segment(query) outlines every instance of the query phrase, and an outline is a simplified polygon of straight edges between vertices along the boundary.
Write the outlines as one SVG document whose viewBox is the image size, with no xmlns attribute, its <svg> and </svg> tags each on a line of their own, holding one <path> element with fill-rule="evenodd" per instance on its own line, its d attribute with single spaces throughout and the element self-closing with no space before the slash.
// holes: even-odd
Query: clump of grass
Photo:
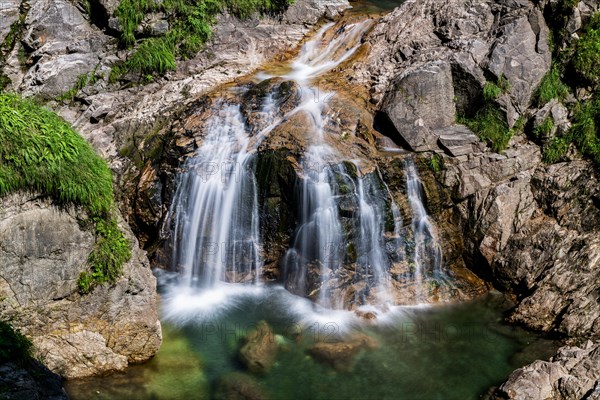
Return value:
<svg viewBox="0 0 600 400">
<path fill-rule="evenodd" d="M 90 271 L 81 272 L 78 282 L 79 291 L 83 294 L 89 293 L 96 285 L 106 283 L 114 283 L 122 273 L 122 267 L 131 257 L 130 244 L 118 227 L 116 220 L 112 219 L 109 220 L 94 218 L 96 226 L 96 246 L 88 258 L 88 262 L 91 268 Z"/>
<path fill-rule="evenodd" d="M 553 99 L 564 100 L 567 96 L 569 92 L 568 86 L 563 83 L 561 79 L 560 67 L 556 64 L 553 64 L 550 71 L 545 75 L 538 90 L 537 101 L 538 106 L 543 106 Z"/>
<path fill-rule="evenodd" d="M 193 57 L 202 47 L 212 34 L 212 26 L 215 22 L 216 15 L 226 9 L 241 19 L 245 19 L 257 13 L 268 14 L 281 12 L 294 1 L 286 0 L 166 0 L 159 2 L 152 0 L 122 0 L 114 14 L 118 17 L 122 32 L 120 42 L 123 47 L 132 47 L 136 41 L 136 30 L 148 13 L 163 12 L 167 17 L 170 28 L 163 36 L 155 38 L 146 38 L 127 61 L 114 67 L 110 77 L 110 82 L 117 82 L 126 72 L 132 72 L 147 76 L 156 74 L 161 75 L 176 68 L 175 60 L 179 57 L 185 59 Z"/>
<path fill-rule="evenodd" d="M 98 156 L 84 139 L 80 136 L 63 120 L 53 113 L 32 102 L 11 94 L 0 94 L 0 197 L 16 191 L 34 191 L 50 197 L 62 205 L 72 204 L 83 207 L 96 225 L 96 247 L 88 259 L 91 272 L 84 272 L 80 278 L 79 287 L 82 292 L 89 292 L 94 285 L 115 281 L 121 273 L 121 267 L 130 257 L 130 246 L 111 215 L 114 205 L 111 172 L 105 162 Z"/>
<path fill-rule="evenodd" d="M 500 109 L 494 103 L 488 103 L 477 112 L 473 119 L 462 118 L 460 122 L 465 124 L 479 136 L 482 140 L 486 141 L 495 152 L 499 152 L 505 149 L 513 135 L 514 131 L 509 128 L 504 115 Z"/>
<path fill-rule="evenodd" d="M 600 63 L 600 13 L 596 13 L 588 25 L 587 30 L 577 42 L 575 54 L 573 58 L 573 65 L 580 76 L 590 83 L 595 84 L 600 83 L 600 71 L 599 67 Z"/>
<path fill-rule="evenodd" d="M 0 363 L 9 362 L 13 362 L 22 365 L 32 360 L 31 349 L 32 351 L 32 344 L 26 337 L 16 330 L 12 328 L 10 324 L 4 321 L 0 321 Z"/>
<path fill-rule="evenodd" d="M 502 93 L 502 89 L 496 84 L 492 82 L 488 81 L 489 82 L 486 82 L 483 88 L 483 92 L 484 100 L 488 101 L 492 101 L 498 98 Z"/>
<path fill-rule="evenodd" d="M 104 215 L 109 213 L 113 203 L 112 180 L 111 172 L 104 161 L 96 155 L 87 142 L 80 136 L 63 120 L 55 114 L 29 101 L 12 94 L 0 94 L 0 196 L 19 190 L 28 190 L 40 192 L 51 197 L 62 204 L 75 204 L 81 206 L 93 215 Z"/>
<path fill-rule="evenodd" d="M 543 148 L 542 156 L 545 163 L 552 164 L 557 162 L 564 158 L 568 150 L 570 144 L 570 140 L 565 137 L 555 137 L 546 144 Z"/>
<path fill-rule="evenodd" d="M 535 126 L 534 133 L 535 137 L 539 139 L 549 135 L 554 127 L 554 122 L 553 118 L 549 115 L 542 123 L 536 127 Z"/>
</svg>

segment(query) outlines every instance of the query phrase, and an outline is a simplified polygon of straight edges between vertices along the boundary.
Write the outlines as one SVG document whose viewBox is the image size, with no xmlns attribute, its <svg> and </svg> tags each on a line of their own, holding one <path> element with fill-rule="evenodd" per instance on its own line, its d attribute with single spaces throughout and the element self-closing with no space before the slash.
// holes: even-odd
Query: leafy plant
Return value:
<svg viewBox="0 0 600 400">
<path fill-rule="evenodd" d="M 578 41 L 576 45 L 576 51 L 573 60 L 573 65 L 579 74 L 590 83 L 600 83 L 600 72 L 599 68 L 600 62 L 600 13 L 596 13 L 589 24 L 585 33 Z"/>
<path fill-rule="evenodd" d="M 429 160 L 429 166 L 432 171 L 437 174 L 438 173 L 443 169 L 443 158 L 438 154 L 433 154 Z"/>
</svg>

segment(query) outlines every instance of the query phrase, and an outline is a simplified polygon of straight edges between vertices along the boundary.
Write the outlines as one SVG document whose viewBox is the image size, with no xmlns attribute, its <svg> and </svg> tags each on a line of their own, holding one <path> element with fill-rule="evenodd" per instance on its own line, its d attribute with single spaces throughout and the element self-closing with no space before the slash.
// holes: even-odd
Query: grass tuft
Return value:
<svg viewBox="0 0 600 400">
<path fill-rule="evenodd" d="M 81 206 L 93 215 L 105 215 L 109 213 L 113 203 L 112 180 L 111 172 L 104 161 L 96 155 L 87 142 L 80 136 L 63 120 L 55 114 L 29 101 L 12 94 L 0 94 L 0 196 L 19 190 L 29 190 L 43 193 L 62 204 L 75 204 Z"/>
<path fill-rule="evenodd" d="M 160 12 L 166 15 L 170 28 L 163 36 L 155 38 L 143 38 L 141 43 L 128 60 L 121 64 L 115 66 L 111 72 L 110 81 L 115 82 L 128 72 L 137 73 L 149 80 L 147 75 L 162 74 L 175 69 L 176 65 L 175 60 L 179 58 L 188 59 L 193 57 L 211 37 L 216 15 L 224 10 L 228 11 L 239 18 L 246 19 L 256 14 L 270 14 L 279 13 L 286 9 L 293 1 L 287 0 L 165 0 L 161 2 L 153 0 L 122 0 L 115 12 L 122 30 L 120 41 L 122 47 L 131 47 L 137 42 L 136 30 L 147 14 Z"/>
<path fill-rule="evenodd" d="M 562 82 L 560 70 L 557 64 L 553 64 L 551 69 L 545 76 L 542 81 L 538 90 L 537 101 L 538 106 L 543 106 L 555 98 L 561 101 L 565 99 L 569 92 L 569 87 Z"/>
<path fill-rule="evenodd" d="M 500 152 L 506 148 L 514 132 L 509 128 L 504 115 L 500 109 L 494 103 L 488 103 L 476 113 L 475 117 L 471 119 L 461 118 L 459 122 L 465 124 L 479 136 L 481 140 L 485 140 L 494 152 Z"/>
</svg>

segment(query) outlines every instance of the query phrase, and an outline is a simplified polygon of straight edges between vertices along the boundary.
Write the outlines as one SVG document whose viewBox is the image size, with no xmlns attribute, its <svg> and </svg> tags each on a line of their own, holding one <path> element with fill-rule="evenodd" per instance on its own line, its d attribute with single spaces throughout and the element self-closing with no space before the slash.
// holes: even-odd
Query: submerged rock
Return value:
<svg viewBox="0 0 600 400">
<path fill-rule="evenodd" d="M 249 371 L 256 373 L 265 373 L 269 371 L 274 364 L 277 353 L 278 346 L 271 328 L 265 320 L 258 322 L 256 327 L 243 338 L 243 344 L 239 351 L 240 358 Z"/>
<path fill-rule="evenodd" d="M 379 348 L 379 344 L 376 340 L 365 334 L 359 333 L 355 333 L 348 337 L 344 337 L 327 342 L 316 342 L 307 352 L 317 361 L 326 364 L 341 372 L 350 372 L 354 367 L 358 355 L 361 350 L 371 350 Z"/>
<path fill-rule="evenodd" d="M 218 380 L 216 390 L 214 396 L 215 400 L 268 400 L 269 398 L 265 390 L 255 378 L 247 374 L 237 372 L 233 372 L 225 375 Z"/>
</svg>

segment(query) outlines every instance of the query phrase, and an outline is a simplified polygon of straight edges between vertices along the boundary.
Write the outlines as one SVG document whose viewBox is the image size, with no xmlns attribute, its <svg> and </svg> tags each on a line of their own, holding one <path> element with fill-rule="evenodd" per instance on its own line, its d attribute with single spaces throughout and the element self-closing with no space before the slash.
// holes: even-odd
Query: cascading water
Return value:
<svg viewBox="0 0 600 400">
<path fill-rule="evenodd" d="M 180 288 L 201 288 L 205 293 L 210 292 L 210 304 L 232 288 L 223 286 L 223 282 L 260 284 L 262 265 L 258 192 L 255 167 L 257 147 L 273 129 L 288 119 L 301 114 L 307 122 L 303 132 L 307 145 L 299 163 L 295 203 L 298 222 L 287 251 L 280 261 L 283 283 L 290 292 L 310 298 L 327 309 L 354 309 L 366 306 L 398 304 L 392 293 L 393 285 L 390 270 L 395 263 L 407 261 L 402 220 L 399 208 L 375 165 L 364 165 L 360 160 L 346 161 L 329 142 L 333 116 L 328 102 L 335 94 L 322 92 L 310 82 L 351 57 L 359 47 L 360 39 L 369 26 L 369 20 L 332 29 L 333 24 L 326 25 L 303 48 L 288 73 L 277 76 L 258 74 L 259 79 L 281 78 L 295 81 L 300 90 L 300 99 L 294 108 L 286 112 L 280 111 L 272 93 L 263 97 L 260 115 L 249 123 L 242 112 L 244 104 L 237 100 L 221 99 L 213 109 L 205 127 L 203 142 L 196 154 L 185 163 L 171 208 L 173 266 L 180 274 Z M 407 163 L 407 186 L 409 202 L 413 211 L 414 251 L 414 280 L 419 287 L 429 275 L 437 277 L 441 270 L 441 251 L 422 203 L 420 184 L 414 165 Z M 424 300 L 420 293 L 416 299 Z"/>
<path fill-rule="evenodd" d="M 252 156 L 248 151 L 250 140 L 245 128 L 239 106 L 221 103 L 207 125 L 208 134 L 195 156 L 187 160 L 173 202 L 174 208 L 170 211 L 175 217 L 175 227 L 173 235 L 174 247 L 173 259 L 176 269 L 182 272 L 183 279 L 186 285 L 210 287 L 221 281 L 258 281 L 261 264 L 259 256 L 258 210 L 256 182 L 252 166 Z"/>
<path fill-rule="evenodd" d="M 434 228 L 427 214 L 423 201 L 423 188 L 416 167 L 411 159 L 408 159 L 405 164 L 406 176 L 406 184 L 408 200 L 413 214 L 412 223 L 412 227 L 414 242 L 414 255 L 413 259 L 414 267 L 414 278 L 416 290 L 417 301 L 422 301 L 424 297 L 423 290 L 423 286 L 424 280 L 428 280 L 433 284 L 437 285 L 446 280 L 445 275 L 442 269 L 442 250 Z"/>
</svg>

